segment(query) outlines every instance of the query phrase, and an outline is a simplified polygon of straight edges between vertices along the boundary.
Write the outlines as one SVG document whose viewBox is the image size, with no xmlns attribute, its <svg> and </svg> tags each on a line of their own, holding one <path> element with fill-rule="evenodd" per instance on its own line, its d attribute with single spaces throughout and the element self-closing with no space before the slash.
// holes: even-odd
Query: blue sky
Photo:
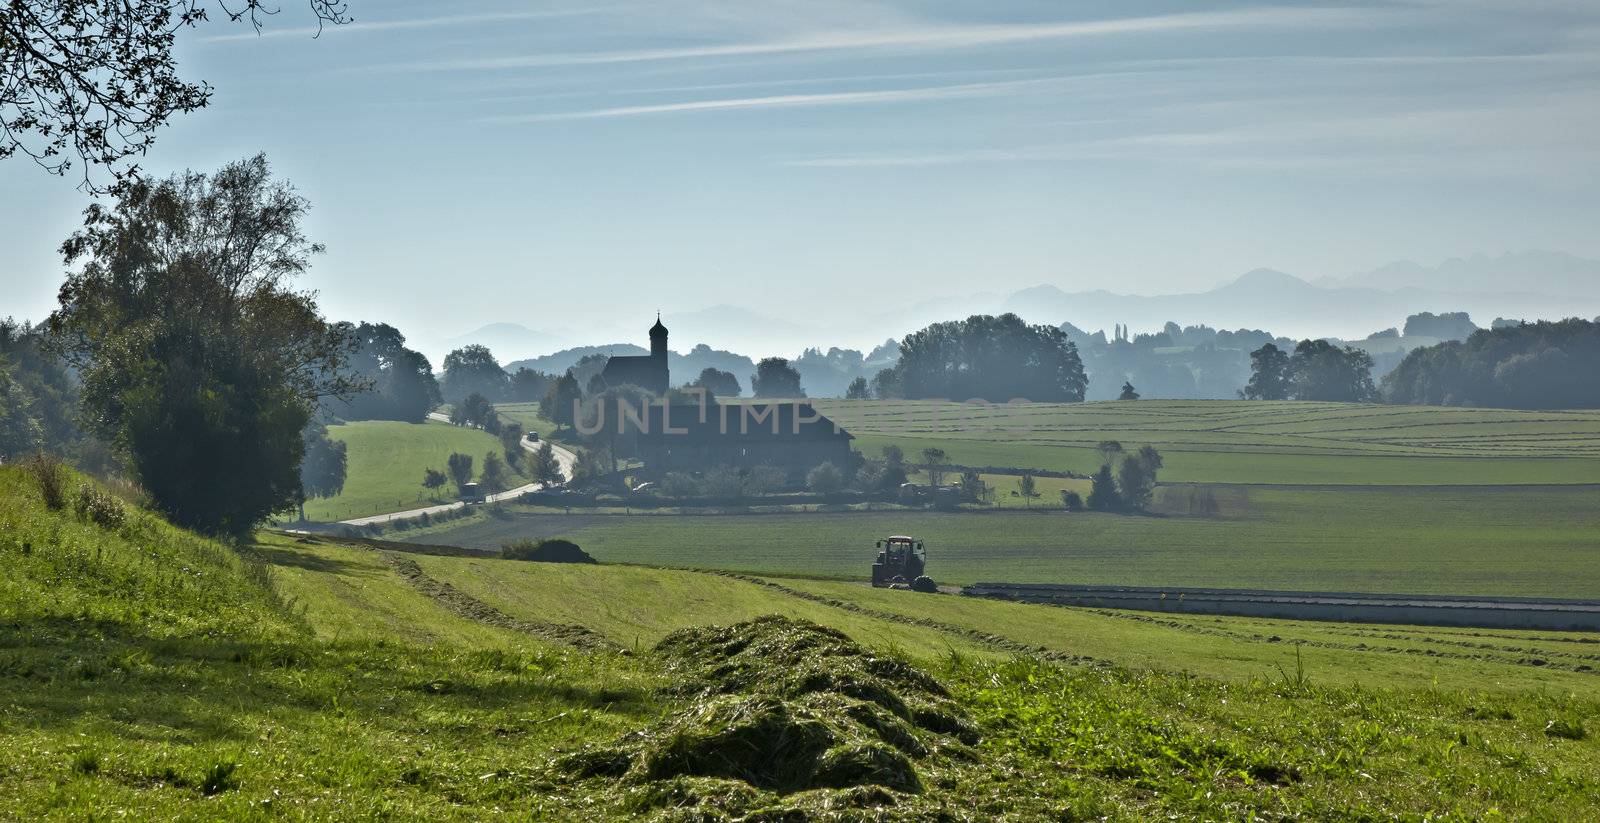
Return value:
<svg viewBox="0 0 1600 823">
<path fill-rule="evenodd" d="M 1544 248 L 1600 257 L 1600 3 L 1474 0 L 1355 4 L 1266 4 L 689 0 L 581 4 L 349 0 L 357 22 L 314 38 L 301 2 L 288 0 L 261 37 L 242 25 L 213 22 L 182 37 L 183 72 L 217 87 L 210 109 L 176 119 L 143 165 L 157 173 L 215 166 L 260 150 L 316 204 L 308 230 L 329 248 L 306 279 L 333 318 L 387 320 L 425 344 L 498 320 L 600 342 L 658 308 L 672 314 L 730 302 L 816 331 L 814 342 L 863 344 L 905 331 L 875 318 L 918 300 L 1039 285 L 1145 293 L 1204 290 L 1262 265 L 1311 278 L 1366 270 L 1390 261 Z M 38 319 L 50 309 L 61 270 L 55 251 L 87 201 L 71 185 L 14 159 L 0 168 L 0 313 Z M 685 328 L 680 349 L 697 340 L 785 350 L 791 338 L 731 340 Z"/>
</svg>

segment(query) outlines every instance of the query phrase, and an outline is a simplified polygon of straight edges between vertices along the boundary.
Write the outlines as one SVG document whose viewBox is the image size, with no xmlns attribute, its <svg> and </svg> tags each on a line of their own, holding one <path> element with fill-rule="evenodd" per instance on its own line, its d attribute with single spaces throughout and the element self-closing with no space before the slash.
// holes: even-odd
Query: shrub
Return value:
<svg viewBox="0 0 1600 823">
<path fill-rule="evenodd" d="M 1070 490 L 1062 490 L 1061 494 L 1062 504 L 1067 510 L 1075 512 L 1084 510 L 1084 502 L 1082 497 L 1078 492 Z"/>
<path fill-rule="evenodd" d="M 74 503 L 74 511 L 80 520 L 93 523 L 104 529 L 115 530 L 124 526 L 127 520 L 126 510 L 118 500 L 88 483 L 80 484 Z"/>
<path fill-rule="evenodd" d="M 577 544 L 565 539 L 555 538 L 535 541 L 525 539 L 503 544 L 501 555 L 504 559 L 540 562 L 569 563 L 598 563 L 595 559 L 582 550 Z"/>
<path fill-rule="evenodd" d="M 832 462 L 824 462 L 811 470 L 807 475 L 807 484 L 810 489 L 818 494 L 826 496 L 837 492 L 843 487 L 843 477 L 841 472 Z"/>
<path fill-rule="evenodd" d="M 67 472 L 58 458 L 39 451 L 25 462 L 25 468 L 35 479 L 39 486 L 45 504 L 51 510 L 62 510 L 66 503 L 66 494 Z"/>
</svg>

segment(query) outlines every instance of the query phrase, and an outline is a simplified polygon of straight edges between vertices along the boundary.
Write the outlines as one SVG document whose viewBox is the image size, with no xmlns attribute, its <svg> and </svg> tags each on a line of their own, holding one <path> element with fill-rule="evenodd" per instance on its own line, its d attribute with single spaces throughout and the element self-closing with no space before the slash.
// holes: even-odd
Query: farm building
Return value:
<svg viewBox="0 0 1600 823">
<path fill-rule="evenodd" d="M 722 465 L 745 467 L 767 464 L 790 470 L 805 470 L 827 461 L 847 470 L 857 458 L 851 447 L 853 436 L 806 402 L 782 401 L 768 403 L 652 405 L 647 411 L 647 417 L 637 436 L 638 452 L 650 472 L 695 471 Z"/>
</svg>

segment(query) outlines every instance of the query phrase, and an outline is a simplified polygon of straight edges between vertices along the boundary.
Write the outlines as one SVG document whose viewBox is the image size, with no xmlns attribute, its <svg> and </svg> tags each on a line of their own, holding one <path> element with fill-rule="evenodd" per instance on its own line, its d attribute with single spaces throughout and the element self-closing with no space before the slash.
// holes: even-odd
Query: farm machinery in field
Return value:
<svg viewBox="0 0 1600 823">
<path fill-rule="evenodd" d="M 874 588 L 908 589 L 921 592 L 937 592 L 937 587 L 933 580 L 925 575 L 926 554 L 923 542 L 912 537 L 900 535 L 894 535 L 876 542 L 877 554 L 871 569 L 871 583 Z"/>
</svg>

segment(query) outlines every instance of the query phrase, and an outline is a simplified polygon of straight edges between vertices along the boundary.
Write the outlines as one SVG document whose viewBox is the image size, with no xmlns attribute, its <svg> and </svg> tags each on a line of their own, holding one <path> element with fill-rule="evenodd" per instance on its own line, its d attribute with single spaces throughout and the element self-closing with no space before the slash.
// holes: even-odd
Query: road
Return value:
<svg viewBox="0 0 1600 823">
<path fill-rule="evenodd" d="M 435 514 L 464 507 L 465 503 L 458 501 L 450 503 L 385 514 L 369 516 L 340 521 L 340 525 L 361 526 L 386 523 L 394 520 L 418 517 L 424 514 Z M 541 490 L 545 484 L 531 483 L 510 490 L 486 496 L 486 503 L 513 500 L 525 493 Z M 571 479 L 576 459 L 576 454 L 552 442 L 553 452 L 561 468 L 563 476 Z M 524 439 L 521 444 L 524 450 L 531 453 L 537 450 L 542 443 L 532 443 Z M 429 413 L 428 419 L 448 423 L 448 416 L 440 413 Z"/>
</svg>

